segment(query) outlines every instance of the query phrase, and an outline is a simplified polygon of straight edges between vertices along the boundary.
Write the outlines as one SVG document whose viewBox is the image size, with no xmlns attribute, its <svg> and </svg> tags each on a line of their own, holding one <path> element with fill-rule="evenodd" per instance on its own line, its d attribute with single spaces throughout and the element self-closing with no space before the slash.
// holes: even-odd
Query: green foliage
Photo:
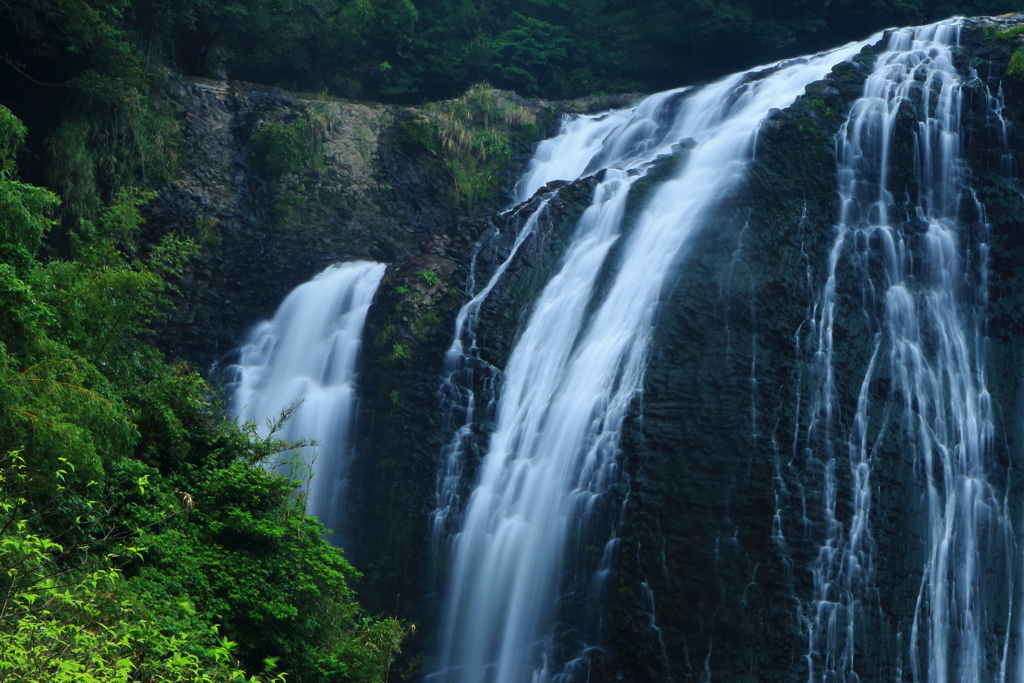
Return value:
<svg viewBox="0 0 1024 683">
<path fill-rule="evenodd" d="M 121 192 L 99 214 L 96 223 L 82 219 L 72 242 L 77 257 L 74 261 L 54 259 L 33 271 L 30 281 L 37 298 L 55 312 L 55 323 L 50 336 L 110 375 L 129 377 L 154 361 L 143 357 L 150 352 L 138 353 L 138 336 L 149 331 L 149 323 L 162 314 L 169 304 L 166 296 L 168 289 L 165 278 L 179 274 L 189 258 L 196 253 L 196 246 L 190 240 L 171 236 L 164 238 L 143 257 L 135 246 L 142 221 L 138 208 L 153 198 L 152 193 L 129 189 Z"/>
<path fill-rule="evenodd" d="M 323 538 L 324 528 L 306 514 L 298 480 L 275 473 L 274 463 L 290 460 L 300 445 L 259 436 L 255 427 L 222 420 L 206 383 L 187 367 L 168 364 L 146 340 L 149 325 L 167 309 L 168 278 L 178 273 L 197 248 L 190 241 L 171 236 L 145 248 L 140 244 L 141 208 L 154 194 L 126 187 L 74 225 L 63 256 L 40 260 L 38 252 L 59 203 L 55 195 L 13 179 L 10 165 L 0 180 L 0 320 L 0 509 L 0 680 L 109 681 L 204 681 L 282 680 L 273 667 L 302 681 L 382 682 L 408 628 L 394 619 L 375 619 L 361 612 L 350 585 L 359 575 Z M 0 110 L 8 159 L 21 134 L 5 110 Z"/>
<path fill-rule="evenodd" d="M 411 359 L 409 347 L 405 344 L 401 343 L 393 343 L 392 352 L 386 359 L 390 362 L 394 362 L 400 360 L 407 360 Z"/>
<path fill-rule="evenodd" d="M 507 87 L 526 94 L 535 94 L 542 91 L 541 83 L 552 81 L 552 73 L 564 65 L 573 42 L 566 27 L 552 24 L 539 18 L 526 16 L 514 11 L 509 19 L 509 27 L 494 38 L 487 47 L 493 66 L 489 77 Z"/>
<path fill-rule="evenodd" d="M 60 201 L 54 194 L 43 189 L 22 183 L 12 178 L 14 167 L 14 155 L 24 138 L 27 129 L 7 108 L 0 105 L 0 264 L 0 302 L 9 297 L 24 299 L 25 294 L 15 275 L 24 276 L 28 270 L 34 254 L 42 243 L 43 236 L 54 223 L 52 216 Z"/>
<path fill-rule="evenodd" d="M 400 295 L 409 295 L 410 291 L 409 287 L 404 285 L 400 285 L 396 287 L 396 292 Z"/>
<path fill-rule="evenodd" d="M 440 281 L 439 277 L 436 272 L 429 270 L 422 270 L 417 273 L 418 279 L 425 285 L 429 287 L 436 286 Z"/>
<path fill-rule="evenodd" d="M 420 317 L 419 322 L 422 326 L 428 327 L 440 324 L 442 320 L 438 313 L 432 309 L 425 311 Z"/>
<path fill-rule="evenodd" d="M 255 166 L 272 176 L 274 180 L 270 187 L 271 205 L 274 218 L 281 223 L 288 223 L 299 212 L 307 200 L 311 183 L 315 182 L 315 176 L 326 171 L 327 167 L 324 144 L 331 124 L 330 110 L 324 102 L 315 102 L 308 107 L 298 119 L 290 123 L 272 123 L 265 125 L 254 134 L 250 148 L 252 160 Z"/>
<path fill-rule="evenodd" d="M 264 127 L 253 136 L 252 150 L 263 169 L 272 174 L 280 174 L 299 170 L 302 166 L 303 151 L 300 138 L 294 127 L 280 124 L 271 124 Z"/>
<path fill-rule="evenodd" d="M 48 168 L 48 179 L 53 187 L 58 188 L 67 208 L 73 213 L 91 216 L 100 209 L 101 201 L 135 185 L 156 185 L 169 179 L 178 166 L 176 153 L 180 131 L 168 104 L 155 93 L 156 85 L 145 82 L 136 87 L 128 87 L 116 82 L 117 87 L 107 87 L 111 79 L 98 77 L 94 86 L 75 95 L 66 108 L 68 115 L 48 138 L 54 161 Z"/>
<path fill-rule="evenodd" d="M 214 245 L 219 243 L 221 238 L 217 219 L 213 217 L 201 217 L 196 219 L 196 228 L 197 240 L 200 245 Z"/>
<path fill-rule="evenodd" d="M 68 566 L 57 561 L 66 549 L 49 538 L 31 532 L 29 522 L 18 514 L 26 505 L 26 499 L 8 492 L 23 488 L 26 466 L 19 452 L 0 457 L 0 484 L 8 493 L 0 499 L 0 647 L 0 680 L 44 680 L 59 683 L 112 683 L 133 680 L 199 683 L 258 681 L 283 683 L 283 677 L 248 677 L 236 663 L 234 642 L 220 636 L 215 626 L 186 629 L 174 626 L 193 608 L 188 604 L 154 606 L 135 594 L 118 569 L 101 560 L 88 564 Z M 59 469 L 53 478 L 60 483 L 68 471 Z M 125 548 L 137 556 L 139 548 Z"/>
<path fill-rule="evenodd" d="M 297 480 L 268 473 L 267 466 L 287 460 L 292 447 L 272 438 L 260 440 L 252 423 L 240 429 L 211 425 L 207 432 L 208 451 L 195 452 L 196 426 L 186 421 L 177 447 L 168 448 L 156 440 L 150 444 L 145 459 L 156 463 L 176 490 L 186 492 L 194 504 L 187 524 L 144 535 L 149 551 L 136 579 L 152 595 L 189 597 L 240 642 L 242 660 L 253 663 L 279 656 L 282 668 L 303 680 L 380 681 L 404 634 L 405 628 L 394 619 L 372 620 L 361 614 L 348 583 L 360 575 L 323 538 L 324 528 L 304 513 L 304 497 L 295 495 Z"/>
<path fill-rule="evenodd" d="M 311 106 L 299 120 L 293 123 L 274 123 L 266 125 L 253 135 L 252 150 L 256 161 L 259 166 L 272 175 L 278 175 L 297 172 L 306 167 L 322 172 L 326 166 L 323 144 L 329 127 L 329 116 L 325 107 Z"/>
<path fill-rule="evenodd" d="M 403 123 L 403 133 L 408 141 L 413 134 L 429 135 L 429 141 L 419 144 L 432 151 L 437 147 L 453 178 L 455 192 L 453 198 L 456 204 L 463 203 L 470 209 L 477 209 L 491 201 L 501 188 L 510 169 L 514 140 L 529 139 L 536 133 L 535 117 L 530 110 L 512 101 L 486 84 L 477 84 L 460 97 L 430 105 L 427 114 L 430 124 L 414 121 Z M 414 123 L 419 126 L 406 135 L 405 125 Z"/>
<path fill-rule="evenodd" d="M 821 117 L 827 120 L 832 118 L 835 114 L 834 110 L 830 107 L 820 98 L 812 98 L 809 103 L 812 109 Z"/>
<path fill-rule="evenodd" d="M 410 120 L 401 123 L 401 133 L 403 141 L 407 144 L 429 151 L 434 151 L 439 147 L 437 127 L 419 120 Z"/>
<path fill-rule="evenodd" d="M 108 103 L 131 101 L 131 92 L 154 94 L 146 80 L 159 64 L 194 75 L 214 77 L 226 71 L 231 77 L 305 91 L 405 102 L 446 99 L 482 80 L 524 95 L 567 98 L 607 91 L 651 91 L 711 78 L 731 71 L 859 39 L 888 26 L 922 23 L 955 15 L 997 14 L 1021 8 L 1018 0 L 953 0 L 936 4 L 920 0 L 825 0 L 813 3 L 802 0 L 652 0 L 642 3 L 619 0 L 315 0 L 299 3 L 282 0 L 253 0 L 245 3 L 211 0 L 3 0 L 4 15 L 13 28 L 4 36 L 11 66 L 22 71 L 21 78 L 64 86 Z M 99 134 L 117 131 L 116 117 L 107 129 L 98 125 L 112 112 L 128 112 L 120 105 L 96 112 L 92 129 Z M 148 136 L 129 134 L 132 144 L 146 144 Z M 101 185 L 109 168 L 99 168 Z"/>
<path fill-rule="evenodd" d="M 985 26 L 984 28 L 986 37 L 993 38 L 1003 41 L 1009 42 L 1024 32 L 1024 25 L 1012 27 L 1006 30 L 998 30 L 991 26 Z"/>
<path fill-rule="evenodd" d="M 23 254 L 32 254 L 40 247 L 43 236 L 53 223 L 52 216 L 54 209 L 59 206 L 59 199 L 53 194 L 45 190 L 13 180 L 0 179 L 0 237 L 11 252 L 16 251 Z"/>
<path fill-rule="evenodd" d="M 273 197 L 273 213 L 276 219 L 282 223 L 286 223 L 292 219 L 300 209 L 306 200 L 301 194 L 295 194 L 287 192 L 274 192 Z"/>
<path fill-rule="evenodd" d="M 1018 47 L 1011 56 L 1007 70 L 1007 73 L 1015 82 L 1024 84 L 1024 47 Z"/>
<path fill-rule="evenodd" d="M 175 151 L 180 134 L 175 116 L 160 94 L 164 78 L 160 70 L 147 67 L 125 32 L 124 18 L 131 13 L 131 1 L 108 2 L 97 0 L 3 0 L 0 4 L 4 21 L 0 26 L 8 72 L 5 78 L 17 79 L 19 88 L 38 86 L 33 96 L 47 95 L 41 108 L 27 110 L 33 117 L 49 122 L 54 119 L 44 114 L 47 105 L 61 108 L 59 122 L 35 134 L 46 138 L 44 154 L 47 161 L 44 174 L 50 187 L 61 196 L 64 216 L 71 224 L 78 215 L 92 218 L 103 202 L 127 187 L 164 182 L 176 168 Z M 0 124 L 0 137 L 8 138 L 5 124 Z M 8 151 L 0 149 L 0 156 L 9 157 Z"/>
<path fill-rule="evenodd" d="M 0 105 L 0 173 L 5 175 L 13 170 L 14 156 L 27 134 L 27 130 L 22 122 L 10 112 L 7 108 Z"/>
<path fill-rule="evenodd" d="M 2 0 L 3 13 L 11 27 L 4 35 L 8 63 L 24 81 L 59 85 L 75 92 L 77 113 L 95 112 L 84 122 L 91 131 L 85 147 L 105 159 L 116 138 L 139 150 L 160 130 L 137 116 L 129 127 L 121 124 L 131 112 L 132 93 L 152 95 L 158 65 L 209 78 L 221 75 L 311 92 L 327 92 L 338 96 L 408 102 L 446 99 L 483 80 L 528 96 L 568 98 L 609 91 L 651 91 L 715 77 L 725 73 L 859 39 L 888 26 L 922 23 L 955 15 L 998 14 L 1020 8 L 1019 0 L 888 1 L 808 0 L 651 0 L 642 4 L 625 0 L 336 0 L 254 0 L 244 3 L 212 0 Z M 118 187 L 103 188 L 113 167 L 101 162 L 95 169 L 102 199 Z M 162 154 L 155 146 L 145 153 L 147 174 Z M 79 184 L 68 184 L 61 189 L 85 192 Z M 71 137 L 65 134 L 54 141 L 67 146 Z M 79 203 L 65 196 L 65 204 L 71 209 Z"/>
</svg>

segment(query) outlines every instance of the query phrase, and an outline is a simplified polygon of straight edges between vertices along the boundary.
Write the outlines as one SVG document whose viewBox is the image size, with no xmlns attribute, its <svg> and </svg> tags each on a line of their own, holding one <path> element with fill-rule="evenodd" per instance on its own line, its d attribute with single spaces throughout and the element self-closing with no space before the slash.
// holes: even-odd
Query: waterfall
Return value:
<svg viewBox="0 0 1024 683">
<path fill-rule="evenodd" d="M 522 200 L 553 179 L 570 180 L 600 172 L 591 203 L 579 220 L 561 266 L 540 295 L 504 369 L 494 430 L 458 532 L 451 540 L 451 556 L 440 651 L 430 680 L 440 683 L 539 683 L 559 677 L 559 663 L 552 643 L 569 534 L 586 528 L 589 513 L 618 477 L 618 441 L 624 419 L 642 387 L 657 302 L 664 284 L 708 212 L 743 178 L 761 121 L 772 109 L 789 106 L 808 84 L 825 76 L 835 64 L 854 56 L 866 42 L 806 58 L 779 63 L 755 72 L 734 75 L 709 86 L 655 94 L 631 109 L 566 120 L 558 137 L 541 144 L 517 191 Z M 659 156 L 684 149 L 669 180 L 659 185 L 637 217 L 624 224 L 630 190 Z"/>
<path fill-rule="evenodd" d="M 354 420 L 356 364 L 365 317 L 386 267 L 380 263 L 356 262 L 333 266 L 291 292 L 277 310 L 272 320 L 259 323 L 250 333 L 240 352 L 239 362 L 228 371 L 232 381 L 231 409 L 239 420 L 254 420 L 264 436 L 282 411 L 294 405 L 294 412 L 274 436 L 291 441 L 314 440 L 317 445 L 301 448 L 299 461 L 282 465 L 290 476 L 305 480 L 306 511 L 319 519 L 330 531 L 339 531 L 350 459 L 350 436 Z"/>
<path fill-rule="evenodd" d="M 961 107 L 967 78 L 954 66 L 961 21 L 953 20 L 931 26 L 893 31 L 837 139 L 839 215 L 826 284 L 813 313 L 809 346 L 814 350 L 819 377 L 805 436 L 811 460 L 823 467 L 823 542 L 813 569 L 815 600 L 807 620 L 809 681 L 857 681 L 858 639 L 873 591 L 872 477 L 879 462 L 890 457 L 906 461 L 906 506 L 921 513 L 920 532 L 926 549 L 917 568 L 919 587 L 913 615 L 899 615 L 900 659 L 912 680 L 933 683 L 1004 680 L 1010 632 L 997 643 L 988 641 L 996 618 L 1011 622 L 1013 588 L 987 585 L 985 572 L 1012 543 L 1012 531 L 1000 499 L 986 478 L 993 454 L 993 416 L 985 377 L 983 323 L 986 302 L 987 228 L 982 207 L 973 199 L 968 168 L 961 155 Z M 836 334 L 845 319 L 867 326 L 870 352 L 861 371 L 851 357 L 837 365 Z M 861 372 L 856 400 L 845 413 L 837 375 Z M 898 128 L 913 141 L 912 147 L 896 149 Z M 898 453 L 885 443 L 898 437 Z"/>
</svg>

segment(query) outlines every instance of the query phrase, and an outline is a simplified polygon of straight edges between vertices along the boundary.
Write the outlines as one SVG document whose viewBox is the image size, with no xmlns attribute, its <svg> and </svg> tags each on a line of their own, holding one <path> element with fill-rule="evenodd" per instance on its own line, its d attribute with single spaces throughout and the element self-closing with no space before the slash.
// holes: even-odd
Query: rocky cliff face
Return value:
<svg viewBox="0 0 1024 683">
<path fill-rule="evenodd" d="M 470 203 L 460 196 L 454 172 L 440 140 L 429 140 L 449 110 L 444 107 L 405 107 L 319 97 L 245 83 L 170 76 L 165 91 L 183 123 L 182 170 L 149 209 L 152 232 L 176 231 L 196 238 L 204 249 L 179 287 L 175 313 L 159 333 L 164 351 L 207 368 L 238 344 L 251 324 L 268 317 L 288 292 L 332 263 L 363 259 L 398 265 L 405 258 L 431 252 L 437 239 L 447 241 L 457 235 L 472 244 L 478 224 L 471 220 L 505 205 L 518 173 L 530 156 L 531 143 L 555 132 L 562 113 L 598 111 L 630 103 L 635 95 L 560 101 L 524 100 L 511 93 L 488 91 L 489 103 L 501 114 L 511 103 L 522 109 L 536 124 L 510 142 L 509 156 L 498 168 L 497 190 Z"/>
<path fill-rule="evenodd" d="M 243 84 L 173 77 L 167 92 L 182 114 L 185 136 L 183 174 L 163 191 L 152 209 L 152 224 L 198 237 L 205 249 L 180 287 L 175 314 L 160 334 L 164 348 L 205 368 L 240 343 L 246 329 L 259 319 L 269 317 L 288 291 L 334 262 L 363 259 L 391 262 L 415 252 L 420 242 L 431 235 L 450 232 L 457 222 L 450 206 L 450 183 L 436 158 L 409 149 L 399 141 L 399 119 L 416 115 L 414 111 L 376 104 L 330 101 Z M 270 125 L 299 127 L 313 105 L 321 109 L 323 130 L 301 133 L 322 135 L 322 158 L 315 169 L 304 158 L 268 171 L 252 138 Z"/>
<path fill-rule="evenodd" d="M 356 458 L 351 475 L 348 537 L 354 539 L 345 553 L 365 575 L 361 593 L 372 609 L 401 612 L 419 623 L 414 648 L 429 648 L 433 641 L 445 558 L 431 547 L 429 518 L 435 508 L 439 466 L 443 450 L 450 445 L 463 414 L 452 407 L 459 399 L 443 392 L 445 352 L 451 344 L 456 314 L 467 298 L 462 291 L 472 268 L 479 289 L 509 253 L 518 231 L 540 202 L 535 199 L 516 212 L 468 223 L 462 237 L 430 242 L 423 254 L 409 258 L 386 274 L 367 322 L 364 338 Z M 519 325 L 557 260 L 558 247 L 589 202 L 589 185 L 583 183 L 562 189 L 549 203 L 553 209 L 524 243 L 485 305 L 478 337 L 484 357 L 473 365 L 478 404 L 482 408 L 494 395 L 494 368 L 502 367 Z M 488 413 L 483 408 L 469 438 L 463 480 L 467 488 L 485 449 L 490 428 Z M 428 269 L 440 275 L 432 285 L 418 275 Z M 474 243 L 465 235 L 481 235 Z"/>
<path fill-rule="evenodd" d="M 765 122 L 748 178 L 718 210 L 695 241 L 664 297 L 643 394 L 622 438 L 624 478 L 609 502 L 609 521 L 619 524 L 616 573 L 595 621 L 567 595 L 564 621 L 602 646 L 590 654 L 591 680 L 674 681 L 791 681 L 807 679 L 807 613 L 813 583 L 810 574 L 822 535 L 821 463 L 807 458 L 801 438 L 814 363 L 801 326 L 822 287 L 837 214 L 835 135 L 874 61 L 870 48 Z M 403 134 L 403 122 L 420 120 L 421 111 L 382 105 L 319 100 L 278 91 L 192 79 L 171 81 L 169 90 L 187 118 L 187 173 L 164 191 L 152 212 L 157 224 L 207 238 L 205 252 L 184 282 L 176 316 L 160 334 L 166 349 L 206 367 L 238 343 L 247 327 L 271 312 L 289 290 L 334 261 L 368 258 L 390 263 L 367 321 L 363 352 L 357 454 L 351 477 L 348 556 L 366 575 L 358 590 L 370 609 L 400 614 L 420 624 L 411 651 L 430 651 L 445 557 L 431 550 L 428 533 L 440 457 L 460 419 L 442 390 L 444 357 L 472 267 L 478 287 L 507 255 L 522 222 L 540 205 L 536 198 L 516 211 L 487 218 L 459 217 L 451 176 L 438 156 Z M 1024 147 L 1014 134 L 1007 141 L 986 111 L 985 89 L 1004 90 L 1010 123 L 1024 117 L 1024 88 L 1005 75 L 1013 45 L 974 25 L 965 30 L 959 68 L 976 72 L 964 114 L 966 155 L 991 231 L 988 379 L 999 437 L 993 482 L 1008 497 L 1011 520 L 1021 518 L 1021 478 L 1011 476 L 1024 436 L 1024 299 L 1024 201 L 1015 178 Z M 874 473 L 874 594 L 861 608 L 858 658 L 861 680 L 894 679 L 911 625 L 898 616 L 913 613 L 923 559 L 922 501 L 911 497 L 913 465 L 888 443 Z M 491 367 L 501 369 L 536 294 L 550 276 L 592 188 L 589 179 L 545 189 L 549 207 L 479 314 L 480 357 L 473 380 L 479 406 L 495 391 Z M 253 139 L 265 126 L 306 122 L 311 106 L 327 112 L 322 165 L 274 173 L 261 166 Z M 853 303 L 836 323 L 836 350 L 843 420 L 849 419 L 871 348 Z M 468 487 L 491 428 L 485 411 L 468 438 L 464 479 Z M 632 212 L 641 209 L 648 184 L 678 161 L 669 156 L 634 191 Z M 851 303 L 862 296 L 850 277 L 837 296 Z M 887 404 L 885 380 L 872 386 L 878 407 Z M 533 109 L 541 117 L 570 108 L 542 103 Z M 914 119 L 909 113 L 896 144 L 906 143 Z M 590 560 L 583 557 L 567 569 L 567 579 Z M 848 491 L 849 471 L 840 473 L 840 491 Z M 596 108 L 623 103 L 599 101 L 579 105 Z M 553 132 L 551 116 L 537 134 Z M 1005 568 L 990 567 L 995 582 Z"/>
<path fill-rule="evenodd" d="M 523 220 L 536 208 L 536 201 L 514 214 L 483 217 L 504 205 L 537 140 L 555 133 L 562 114 L 595 112 L 628 105 L 636 95 L 534 102 L 496 91 L 492 97 L 499 109 L 513 103 L 527 111 L 537 125 L 513 141 L 498 191 L 471 204 L 460 197 L 456 178 L 443 151 L 422 137 L 449 108 L 405 107 L 322 98 L 242 83 L 172 76 L 165 89 L 183 121 L 182 171 L 150 207 L 148 229 L 155 235 L 174 230 L 196 238 L 202 250 L 178 285 L 173 314 L 157 332 L 160 345 L 169 355 L 189 361 L 219 381 L 217 368 L 233 362 L 233 353 L 253 323 L 270 317 L 289 291 L 333 263 L 364 259 L 390 264 L 367 319 L 361 368 L 357 458 L 351 475 L 346 554 L 366 576 L 357 590 L 367 608 L 430 624 L 438 568 L 434 567 L 426 523 L 433 506 L 438 457 L 452 435 L 451 419 L 440 394 L 444 354 L 452 338 L 455 316 L 467 297 L 471 267 L 479 284 L 505 257 Z M 488 303 L 481 338 L 485 355 L 500 367 L 515 338 L 516 325 L 556 263 L 565 235 L 589 200 L 589 185 L 582 182 L 551 203 L 558 215 L 543 222 Z M 313 154 L 302 144 L 285 149 L 293 158 L 270 158 L 261 131 L 274 130 L 316 136 Z M 431 629 L 420 627 L 409 649 L 416 653 L 430 646 Z M 486 443 L 486 428 L 480 427 L 480 443 Z"/>
<path fill-rule="evenodd" d="M 816 363 L 804 324 L 822 288 L 837 217 L 835 135 L 874 60 L 871 49 L 850 64 L 839 65 L 827 80 L 808 87 L 806 97 L 766 121 L 747 185 L 723 206 L 688 254 L 673 289 L 666 293 L 642 402 L 622 444 L 628 478 L 620 494 L 625 507 L 616 590 L 609 598 L 605 679 L 652 680 L 796 681 L 808 679 L 807 607 L 813 602 L 811 572 L 824 535 L 823 462 L 816 460 L 805 432 Z M 1009 518 L 1020 519 L 1020 480 L 1011 473 L 1021 456 L 1021 336 L 1015 331 L 1021 306 L 1020 274 L 1023 200 L 1009 166 L 1019 170 L 1023 146 L 1012 133 L 1007 151 L 999 122 L 986 113 L 986 91 L 1007 93 L 1005 116 L 1013 123 L 1021 120 L 1020 86 L 1004 76 L 1013 46 L 986 39 L 982 24 L 964 28 L 958 68 L 977 71 L 964 102 L 965 145 L 978 197 L 985 208 L 991 236 L 972 231 L 963 236 L 972 260 L 991 239 L 988 379 L 1000 439 L 988 478 L 1009 501 Z M 872 471 L 872 589 L 858 606 L 856 663 L 861 680 L 898 680 L 910 670 L 905 658 L 927 553 L 926 509 L 913 454 L 899 443 L 899 427 L 893 420 L 879 439 Z M 863 316 L 857 257 L 846 252 L 840 263 L 835 345 L 840 424 L 852 423 L 859 387 L 872 353 L 872 335 Z M 887 423 L 894 384 L 883 369 L 870 386 L 871 424 Z M 910 174 L 913 107 L 898 119 L 895 146 L 908 150 L 895 171 Z M 839 514 L 849 518 L 852 471 L 848 465 L 838 467 Z M 1007 565 L 985 567 L 991 585 L 1008 585 Z M 1013 626 L 996 619 L 991 652 Z M 848 444 L 835 440 L 835 453 L 847 453 Z M 908 223 L 908 235 L 923 229 Z M 964 214 L 964 226 L 976 217 Z"/>
<path fill-rule="evenodd" d="M 791 460 L 792 441 L 799 424 L 801 380 L 808 361 L 798 346 L 801 326 L 822 286 L 836 219 L 834 137 L 849 105 L 857 98 L 873 60 L 869 50 L 854 62 L 840 65 L 827 80 L 808 86 L 807 95 L 766 121 L 758 141 L 758 152 L 746 183 L 722 206 L 692 245 L 662 308 L 638 419 L 626 432 L 623 444 L 628 480 L 620 492 L 625 507 L 616 594 L 610 596 L 608 676 L 624 671 L 630 680 L 699 680 L 705 670 L 725 680 L 798 680 L 807 647 L 797 608 L 810 598 L 809 570 L 818 548 L 810 537 L 794 539 L 790 547 L 780 547 L 773 528 L 774 515 L 781 507 L 786 529 L 801 529 L 801 515 L 814 520 L 815 510 L 801 510 L 799 494 L 807 464 Z M 795 495 L 780 501 L 780 474 Z M 814 482 L 805 482 L 810 491 L 820 490 Z"/>
</svg>

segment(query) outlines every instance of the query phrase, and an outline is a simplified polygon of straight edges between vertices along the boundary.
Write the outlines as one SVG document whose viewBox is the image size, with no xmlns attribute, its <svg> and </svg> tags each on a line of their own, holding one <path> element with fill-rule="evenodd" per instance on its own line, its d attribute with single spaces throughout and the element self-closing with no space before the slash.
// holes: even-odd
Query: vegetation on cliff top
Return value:
<svg viewBox="0 0 1024 683">
<path fill-rule="evenodd" d="M 6 108 L 0 106 L 0 521 L 0 681 L 206 681 L 277 680 L 286 671 L 289 681 L 383 681 L 407 629 L 396 620 L 371 618 L 360 610 L 350 586 L 359 574 L 321 538 L 322 526 L 305 512 L 294 481 L 268 472 L 263 466 L 294 451 L 289 443 L 257 437 L 255 427 L 220 419 L 204 382 L 188 367 L 168 364 L 146 338 L 148 325 L 164 312 L 167 282 L 196 250 L 192 242 L 172 235 L 144 247 L 137 238 L 143 221 L 138 210 L 153 194 L 124 187 L 96 207 L 92 218 L 65 216 L 61 241 L 47 244 L 61 211 L 57 195 L 16 179 L 13 158 L 26 129 Z"/>
<path fill-rule="evenodd" d="M 716 76 L 784 56 L 795 55 L 857 39 L 887 26 L 916 24 L 956 15 L 995 14 L 1022 8 L 1020 0 L 866 0 L 782 1 L 767 3 L 760 0 L 655 0 L 639 3 L 622 0 L 312 0 L 296 3 L 279 0 L 255 0 L 245 3 L 211 0 L 3 0 L 0 4 L 0 38 L 5 46 L 5 77 L 23 82 L 83 89 L 102 97 L 96 76 L 116 72 L 129 82 L 136 67 L 166 66 L 193 75 L 229 74 L 235 78 L 350 97 L 418 101 L 448 98 L 483 80 L 528 96 L 571 97 L 609 91 L 656 90 Z"/>
<path fill-rule="evenodd" d="M 511 165 L 513 148 L 527 144 L 537 137 L 536 117 L 529 109 L 508 99 L 506 94 L 497 92 L 485 85 L 477 84 L 460 97 L 426 106 L 420 118 L 403 122 L 401 129 L 404 141 L 415 147 L 420 147 L 441 156 L 452 178 L 455 204 L 463 203 L 471 211 L 484 205 L 497 194 Z"/>
<path fill-rule="evenodd" d="M 240 3 L 209 0 L 0 0 L 0 74 L 0 101 L 29 124 L 29 140 L 18 158 L 25 178 L 60 194 L 62 218 L 92 217 L 120 190 L 129 186 L 156 187 L 177 170 L 180 133 L 174 113 L 161 94 L 166 68 L 193 75 L 223 76 L 333 95 L 410 102 L 451 98 L 482 82 L 530 96 L 567 97 L 614 91 L 652 91 L 714 77 L 770 60 L 830 47 L 887 26 L 912 24 L 960 14 L 998 13 L 1024 7 L 1024 0 L 951 0 L 941 3 L 913 0 L 855 2 L 848 0 L 762 2 L 758 0 L 655 0 L 641 4 L 624 0 L 313 0 L 297 3 L 269 0 Z M 467 161 L 503 155 L 502 144 L 476 137 L 472 157 L 460 152 L 450 167 L 463 197 L 475 192 L 473 176 L 490 172 L 490 161 L 479 169 Z M 278 173 L 308 156 L 310 131 L 267 130 L 265 143 L 287 141 L 296 153 L 279 158 L 256 152 L 269 172 Z M 458 111 L 447 120 L 459 122 Z"/>
</svg>

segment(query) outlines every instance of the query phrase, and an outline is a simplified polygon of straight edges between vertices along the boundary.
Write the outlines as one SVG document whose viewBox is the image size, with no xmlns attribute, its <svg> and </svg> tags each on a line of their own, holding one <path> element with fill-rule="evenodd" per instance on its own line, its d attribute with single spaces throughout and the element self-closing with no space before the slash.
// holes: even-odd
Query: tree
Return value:
<svg viewBox="0 0 1024 683">
<path fill-rule="evenodd" d="M 153 194 L 126 187 L 98 210 L 95 220 L 79 219 L 61 255 L 40 256 L 46 233 L 54 227 L 59 200 L 52 193 L 15 180 L 13 158 L 25 128 L 0 105 L 0 208 L 0 317 L 6 322 L 0 329 L 0 606 L 0 680 L 167 681 L 227 681 L 262 672 L 271 661 L 300 681 L 343 681 L 370 683 L 383 680 L 408 628 L 395 619 L 375 619 L 361 611 L 350 584 L 360 575 L 322 537 L 323 529 L 294 494 L 298 482 L 273 474 L 267 461 L 294 452 L 296 445 L 259 437 L 254 425 L 238 425 L 221 417 L 210 387 L 186 365 L 168 363 L 145 339 L 149 324 L 166 310 L 167 278 L 176 274 L 194 251 L 192 242 L 171 235 L 149 249 L 139 247 L 140 208 Z"/>
</svg>

